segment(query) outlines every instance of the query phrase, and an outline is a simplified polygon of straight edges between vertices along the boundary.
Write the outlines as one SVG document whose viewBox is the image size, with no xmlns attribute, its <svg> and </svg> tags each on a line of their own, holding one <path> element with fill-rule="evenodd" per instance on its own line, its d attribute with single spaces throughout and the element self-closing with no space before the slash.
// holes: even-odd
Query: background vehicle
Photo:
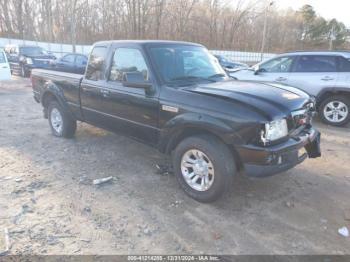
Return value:
<svg viewBox="0 0 350 262">
<path fill-rule="evenodd" d="M 218 60 L 221 66 L 225 69 L 229 71 L 235 69 L 249 68 L 250 67 L 246 64 L 238 62 L 231 61 L 230 59 L 222 55 L 214 55 Z"/>
<path fill-rule="evenodd" d="M 274 81 L 296 87 L 301 89 L 317 98 L 317 107 L 320 116 L 324 123 L 336 126 L 345 126 L 350 120 L 350 52 L 342 51 L 338 51 L 310 52 L 302 51 L 300 52 L 288 53 L 279 55 L 267 61 L 261 63 L 254 66 L 252 70 L 243 70 L 230 74 L 234 77 L 239 80 L 270 81 Z"/>
<path fill-rule="evenodd" d="M 53 60 L 51 65 L 54 70 L 73 73 L 80 74 L 84 74 L 87 63 L 88 58 L 85 54 L 69 53 L 71 54 L 67 54 L 60 58 L 56 60 Z"/>
<path fill-rule="evenodd" d="M 0 49 L 0 80 L 7 80 L 11 79 L 11 76 L 10 67 L 8 63 L 6 55 L 4 51 Z"/>
<path fill-rule="evenodd" d="M 7 54 L 8 60 L 10 64 L 11 72 L 13 73 L 15 72 L 19 74 L 23 77 L 28 77 L 30 74 L 33 68 L 50 68 L 50 61 L 56 59 L 56 57 L 47 53 L 44 49 L 38 46 L 24 46 L 10 45 L 5 47 L 5 51 Z"/>
<path fill-rule="evenodd" d="M 176 178 L 185 192 L 196 200 L 206 202 L 215 200 L 230 186 L 234 176 L 240 169 L 252 176 L 266 176 L 276 174 L 291 168 L 305 160 L 307 156 L 312 157 L 320 156 L 319 139 L 321 134 L 310 126 L 315 102 L 305 93 L 297 88 L 285 87 L 281 88 L 265 84 L 232 81 L 214 57 L 201 45 L 183 42 L 161 41 L 112 41 L 96 43 L 91 52 L 85 76 L 46 70 L 33 70 L 31 77 L 35 100 L 44 106 L 44 116 L 48 118 L 52 133 L 59 137 L 71 137 L 75 134 L 77 120 L 84 121 L 103 128 L 127 135 L 157 148 L 161 152 L 171 155 Z M 299 151 L 305 147 L 307 153 Z"/>
</svg>

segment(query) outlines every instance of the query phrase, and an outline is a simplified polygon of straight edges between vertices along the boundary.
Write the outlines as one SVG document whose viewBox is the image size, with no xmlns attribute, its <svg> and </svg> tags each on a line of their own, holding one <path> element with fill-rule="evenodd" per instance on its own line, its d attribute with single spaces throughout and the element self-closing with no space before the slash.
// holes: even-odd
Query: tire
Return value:
<svg viewBox="0 0 350 262">
<path fill-rule="evenodd" d="M 334 126 L 343 126 L 350 122 L 350 100 L 347 98 L 343 96 L 338 95 L 334 95 L 329 97 L 322 101 L 322 102 L 319 108 L 319 114 L 322 121 L 326 124 Z M 334 111 L 332 111 L 332 108 L 335 108 Z M 336 112 L 334 113 L 332 115 L 332 112 Z M 327 116 L 327 112 L 329 112 L 328 114 Z"/>
<path fill-rule="evenodd" d="M 180 142 L 172 154 L 173 162 L 174 172 L 178 182 L 187 195 L 200 202 L 212 202 L 220 198 L 232 184 L 233 178 L 237 171 L 233 156 L 228 147 L 217 138 L 209 135 L 201 135 L 187 138 Z M 202 159 L 198 158 L 207 166 L 207 171 L 213 174 L 208 176 L 204 180 L 207 186 L 198 185 L 202 183 L 202 178 L 196 180 L 195 175 L 192 178 L 191 176 L 196 173 L 194 168 L 196 168 L 198 174 L 203 175 L 199 173 L 199 169 L 185 160 L 188 156 L 192 154 L 192 157 L 190 161 L 196 161 L 192 159 L 196 157 L 198 151 L 202 153 Z M 194 183 L 191 185 L 187 181 L 195 179 L 198 184 Z M 194 167 L 184 167 L 185 162 L 187 165 L 191 165 Z M 205 164 L 203 161 L 204 158 Z"/>
<path fill-rule="evenodd" d="M 48 119 L 51 130 L 53 135 L 59 137 L 71 138 L 74 136 L 76 129 L 77 125 L 76 124 L 76 120 L 72 119 L 72 117 L 66 112 L 63 109 L 57 101 L 52 101 L 49 103 L 48 110 Z"/>
</svg>

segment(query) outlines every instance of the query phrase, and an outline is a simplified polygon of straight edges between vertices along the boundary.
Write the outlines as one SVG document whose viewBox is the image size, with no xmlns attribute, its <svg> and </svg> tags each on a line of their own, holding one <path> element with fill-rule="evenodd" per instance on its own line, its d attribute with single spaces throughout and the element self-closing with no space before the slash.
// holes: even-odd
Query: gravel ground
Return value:
<svg viewBox="0 0 350 262">
<path fill-rule="evenodd" d="M 210 204 L 201 204 L 187 197 L 178 186 L 173 175 L 157 173 L 156 165 L 166 163 L 166 159 L 155 150 L 128 138 L 99 129 L 80 122 L 75 138 L 70 140 L 52 137 L 47 121 L 42 116 L 42 107 L 33 100 L 29 80 L 16 78 L 8 82 L 0 82 L 0 243 L 4 242 L 4 228 L 8 229 L 10 242 L 9 254 L 187 254 L 350 254 L 350 239 L 338 234 L 338 228 L 345 226 L 350 227 L 350 137 L 349 128 L 335 128 L 317 124 L 322 133 L 323 158 L 309 159 L 294 169 L 279 175 L 263 179 L 250 179 L 241 174 L 235 178 L 235 184 L 230 193 L 218 202 Z M 92 185 L 92 179 L 113 176 L 113 181 L 99 186 Z"/>
</svg>

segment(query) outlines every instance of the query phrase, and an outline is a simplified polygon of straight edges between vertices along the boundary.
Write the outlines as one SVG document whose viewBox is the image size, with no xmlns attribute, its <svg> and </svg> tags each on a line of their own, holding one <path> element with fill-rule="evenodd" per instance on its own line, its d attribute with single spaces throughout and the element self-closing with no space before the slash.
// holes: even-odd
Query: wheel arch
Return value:
<svg viewBox="0 0 350 262">
<path fill-rule="evenodd" d="M 167 154 L 171 154 L 172 152 L 180 142 L 189 137 L 197 135 L 208 135 L 213 136 L 218 139 L 222 142 L 228 147 L 232 154 L 238 170 L 243 169 L 243 163 L 237 151 L 233 145 L 241 139 L 237 136 L 232 128 L 223 122 L 215 118 L 212 118 L 208 116 L 199 115 L 192 113 L 185 116 L 177 117 L 177 120 L 173 119 L 165 125 L 161 133 L 158 148 L 161 152 Z M 201 121 L 195 121 L 199 119 Z"/>
<path fill-rule="evenodd" d="M 45 91 L 42 93 L 40 101 L 44 109 L 44 117 L 47 118 L 48 116 L 48 111 L 47 113 L 48 106 L 51 101 L 56 101 L 61 105 L 64 110 L 72 116 L 73 116 L 69 109 L 67 102 L 65 100 L 61 90 L 55 85 L 52 83 L 49 83 L 45 84 Z"/>
<path fill-rule="evenodd" d="M 316 102 L 317 100 L 316 107 L 318 111 L 319 109 L 319 108 L 323 101 L 329 97 L 335 95 L 344 95 L 346 98 L 350 100 L 350 88 L 327 88 L 323 90 L 322 91 L 317 97 Z"/>
</svg>

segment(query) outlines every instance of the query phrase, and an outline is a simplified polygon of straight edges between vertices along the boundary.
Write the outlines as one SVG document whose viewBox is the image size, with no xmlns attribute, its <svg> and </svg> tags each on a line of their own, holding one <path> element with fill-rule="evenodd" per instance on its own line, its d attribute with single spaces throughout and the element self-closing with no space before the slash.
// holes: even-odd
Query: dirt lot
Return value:
<svg viewBox="0 0 350 262">
<path fill-rule="evenodd" d="M 201 204 L 185 196 L 177 184 L 173 175 L 157 174 L 156 164 L 166 162 L 164 158 L 154 150 L 127 138 L 81 123 L 74 139 L 70 140 L 56 138 L 51 135 L 47 121 L 42 116 L 42 107 L 33 100 L 29 80 L 15 79 L 10 82 L 1 82 L 0 87 L 0 238 L 3 238 L 3 229 L 8 228 L 11 247 L 9 254 L 173 254 L 177 253 L 244 254 L 350 254 L 350 239 L 339 235 L 337 231 L 342 226 L 350 227 L 350 189 L 350 129 L 331 128 L 318 124 L 322 134 L 323 157 L 315 160 L 308 160 L 291 171 L 265 179 L 250 179 L 242 175 L 237 176 L 232 190 L 224 199 L 212 204 Z M 114 176 L 113 182 L 100 186 L 91 185 L 94 178 Z"/>
</svg>

